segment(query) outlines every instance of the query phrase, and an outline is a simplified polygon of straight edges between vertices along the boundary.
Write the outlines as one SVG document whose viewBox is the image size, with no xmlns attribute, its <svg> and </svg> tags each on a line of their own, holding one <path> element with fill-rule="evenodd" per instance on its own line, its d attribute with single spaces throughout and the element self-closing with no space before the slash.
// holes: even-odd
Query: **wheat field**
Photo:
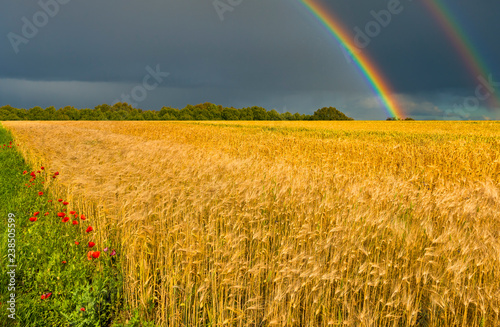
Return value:
<svg viewBox="0 0 500 327">
<path fill-rule="evenodd" d="M 500 326 L 500 123 L 494 122 L 2 122 L 12 132 L 28 161 L 62 172 L 60 180 L 46 185 L 55 193 L 71 200 L 95 222 L 101 240 L 110 239 L 120 244 L 127 302 L 130 308 L 140 308 L 145 317 L 164 326 Z"/>
</svg>

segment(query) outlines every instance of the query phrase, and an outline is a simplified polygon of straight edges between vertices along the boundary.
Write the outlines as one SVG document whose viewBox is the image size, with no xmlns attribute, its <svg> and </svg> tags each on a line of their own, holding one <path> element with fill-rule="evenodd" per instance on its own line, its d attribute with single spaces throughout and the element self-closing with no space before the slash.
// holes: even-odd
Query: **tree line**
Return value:
<svg viewBox="0 0 500 327">
<path fill-rule="evenodd" d="M 180 109 L 168 107 L 163 107 L 160 111 L 152 110 L 144 110 L 132 107 L 129 103 L 117 103 L 111 106 L 107 104 L 98 105 L 93 109 L 77 109 L 71 106 L 68 106 L 58 109 L 52 106 L 44 109 L 38 106 L 28 109 L 23 109 L 15 108 L 9 105 L 0 107 L 0 121 L 17 120 L 110 120 L 114 121 L 129 120 L 354 120 L 333 107 L 325 107 L 317 110 L 311 115 L 297 113 L 293 114 L 289 112 L 279 113 L 274 109 L 269 111 L 264 108 L 256 106 L 238 109 L 231 107 L 226 107 L 209 103 L 198 104 L 194 106 L 188 105 L 184 108 Z"/>
</svg>

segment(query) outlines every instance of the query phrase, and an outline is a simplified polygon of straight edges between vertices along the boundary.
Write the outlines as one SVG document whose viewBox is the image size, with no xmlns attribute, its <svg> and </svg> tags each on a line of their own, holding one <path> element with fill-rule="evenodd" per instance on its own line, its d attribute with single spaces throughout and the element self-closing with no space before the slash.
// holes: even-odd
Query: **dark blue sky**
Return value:
<svg viewBox="0 0 500 327">
<path fill-rule="evenodd" d="M 125 99 L 143 109 L 159 109 L 163 106 L 183 107 L 187 104 L 208 102 L 237 107 L 256 105 L 280 111 L 311 113 L 322 106 L 334 106 L 357 119 L 385 119 L 387 114 L 355 65 L 349 61 L 336 41 L 297 0 L 216 0 L 220 8 L 228 8 L 226 12 L 217 11 L 212 0 L 143 0 L 66 0 L 16 1 L 8 0 L 0 5 L 2 16 L 0 23 L 0 104 L 28 108 L 38 105 L 62 107 L 68 105 L 84 108 Z M 370 56 L 393 86 L 397 97 L 408 115 L 422 119 L 469 119 L 500 118 L 499 110 L 491 107 L 487 101 L 474 95 L 479 82 L 469 74 L 446 35 L 419 1 L 401 0 L 402 11 L 391 19 L 362 51 Z M 500 82 L 500 44 L 496 37 L 500 22 L 496 16 L 500 11 L 500 2 L 492 0 L 474 1 L 446 1 L 486 63 L 493 80 Z M 325 4 L 342 19 L 345 28 L 353 32 L 356 27 L 363 29 L 374 19 L 371 12 L 387 9 L 390 2 L 397 0 L 325 1 Z"/>
</svg>

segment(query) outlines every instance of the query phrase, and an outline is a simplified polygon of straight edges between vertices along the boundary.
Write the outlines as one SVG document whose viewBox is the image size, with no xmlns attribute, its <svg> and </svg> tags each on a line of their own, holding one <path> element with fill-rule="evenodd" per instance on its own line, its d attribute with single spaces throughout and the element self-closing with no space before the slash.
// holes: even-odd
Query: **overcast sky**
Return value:
<svg viewBox="0 0 500 327">
<path fill-rule="evenodd" d="M 354 64 L 350 62 L 336 41 L 298 0 L 217 0 L 233 9 L 222 13 L 217 11 L 212 0 L 41 0 L 6 0 L 1 3 L 0 40 L 0 106 L 8 104 L 22 108 L 72 105 L 78 108 L 92 108 L 96 105 L 126 99 L 140 108 L 158 110 L 163 106 L 181 107 L 207 102 L 237 107 L 257 105 L 282 111 L 310 113 L 324 106 L 333 106 L 356 119 L 385 119 L 388 115 L 375 94 Z M 401 13 L 392 16 L 389 24 L 380 30 L 361 51 L 370 57 L 391 84 L 406 114 L 421 119 L 500 119 L 500 111 L 486 99 L 475 96 L 475 91 L 480 83 L 467 69 L 450 40 L 420 1 L 401 0 Z M 493 81 L 500 81 L 500 43 L 498 39 L 500 2 L 495 0 L 449 0 L 443 2 L 448 4 L 482 58 Z M 325 5 L 341 19 L 346 29 L 354 33 L 356 27 L 363 29 L 374 19 L 371 12 L 387 9 L 391 0 L 324 0 Z M 500 85 L 495 90 L 500 94 Z"/>
</svg>

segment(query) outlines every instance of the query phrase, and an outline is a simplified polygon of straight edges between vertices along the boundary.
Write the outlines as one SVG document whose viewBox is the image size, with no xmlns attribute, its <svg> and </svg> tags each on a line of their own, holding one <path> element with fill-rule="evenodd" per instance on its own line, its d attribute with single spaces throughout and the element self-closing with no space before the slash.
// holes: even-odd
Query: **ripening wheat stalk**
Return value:
<svg viewBox="0 0 500 327">
<path fill-rule="evenodd" d="M 3 124 L 12 131 L 30 160 L 49 162 L 51 167 L 64 173 L 57 190 L 91 208 L 102 229 L 102 238 L 112 238 L 121 243 L 127 300 L 132 307 L 139 307 L 146 317 L 161 325 L 178 326 L 228 325 L 233 326 L 494 326 L 500 324 L 500 226 L 499 222 L 500 132 L 498 123 L 376 122 L 254 122 L 244 123 L 144 122 L 11 122 Z"/>
</svg>

